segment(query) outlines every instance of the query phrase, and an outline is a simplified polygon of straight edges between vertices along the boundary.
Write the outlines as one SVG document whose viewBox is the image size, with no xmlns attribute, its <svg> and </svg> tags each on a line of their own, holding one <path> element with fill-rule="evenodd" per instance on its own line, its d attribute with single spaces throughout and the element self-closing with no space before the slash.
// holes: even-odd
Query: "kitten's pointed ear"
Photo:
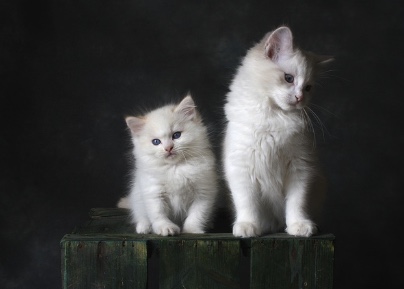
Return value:
<svg viewBox="0 0 404 289">
<path fill-rule="evenodd" d="M 132 133 L 132 134 L 136 135 L 137 134 L 141 131 L 145 124 L 145 119 L 137 117 L 126 117 L 125 120 Z"/>
<path fill-rule="evenodd" d="M 266 56 L 270 58 L 274 62 L 278 61 L 282 56 L 286 56 L 293 52 L 293 38 L 291 30 L 287 26 L 283 26 L 278 28 L 269 35 L 265 43 L 265 50 Z"/>
<path fill-rule="evenodd" d="M 196 114 L 196 107 L 194 102 L 191 96 L 189 95 L 185 97 L 175 109 L 175 112 L 182 114 L 185 118 L 186 119 L 190 120 L 194 118 Z"/>
</svg>

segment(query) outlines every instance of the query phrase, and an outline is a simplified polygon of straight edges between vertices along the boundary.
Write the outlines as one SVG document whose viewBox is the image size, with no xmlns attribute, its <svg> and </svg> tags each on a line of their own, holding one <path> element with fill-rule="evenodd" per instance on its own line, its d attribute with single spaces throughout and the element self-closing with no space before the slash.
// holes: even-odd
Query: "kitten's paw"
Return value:
<svg viewBox="0 0 404 289">
<path fill-rule="evenodd" d="M 153 228 L 154 233 L 163 236 L 172 236 L 176 235 L 180 233 L 180 228 L 176 225 L 173 223 L 166 222 L 164 223 L 159 224 L 155 224 L 154 223 Z"/>
<path fill-rule="evenodd" d="M 251 223 L 247 222 L 238 222 L 240 223 L 235 223 L 233 227 L 233 235 L 237 237 L 244 237 L 242 238 L 249 237 L 261 236 L 261 231 L 258 227 Z"/>
<path fill-rule="evenodd" d="M 298 236 L 309 237 L 314 234 L 317 233 L 317 228 L 315 224 L 309 220 L 304 220 L 297 222 L 293 223 L 287 227 L 285 231 L 289 234 L 291 235 Z"/>
<path fill-rule="evenodd" d="M 151 233 L 151 227 L 150 223 L 146 222 L 140 222 L 136 224 L 136 232 L 139 234 L 147 234 Z"/>
</svg>

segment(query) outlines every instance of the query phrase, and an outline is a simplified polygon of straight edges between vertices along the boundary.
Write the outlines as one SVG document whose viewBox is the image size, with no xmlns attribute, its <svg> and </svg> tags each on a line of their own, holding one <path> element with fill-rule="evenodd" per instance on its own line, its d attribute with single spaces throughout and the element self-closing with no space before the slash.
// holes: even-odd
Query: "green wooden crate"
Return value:
<svg viewBox="0 0 404 289">
<path fill-rule="evenodd" d="M 61 241 L 62 267 L 62 277 L 63 289 L 115 288 L 148 289 L 154 288 L 187 289 L 219 288 L 258 289 L 314 288 L 329 289 L 333 288 L 334 238 L 331 234 L 318 235 L 310 238 L 298 238 L 283 234 L 273 234 L 257 238 L 240 239 L 229 233 L 195 235 L 187 234 L 171 237 L 163 237 L 151 234 L 147 235 L 133 234 L 133 227 L 129 222 L 128 210 L 112 208 L 114 209 L 92 209 L 90 213 L 91 219 L 84 225 L 75 229 L 72 234 L 65 235 Z"/>
</svg>

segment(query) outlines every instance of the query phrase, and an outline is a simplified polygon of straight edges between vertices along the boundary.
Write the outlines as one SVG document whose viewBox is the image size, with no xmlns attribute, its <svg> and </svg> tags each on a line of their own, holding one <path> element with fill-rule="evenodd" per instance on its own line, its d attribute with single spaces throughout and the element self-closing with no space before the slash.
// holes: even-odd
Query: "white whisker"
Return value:
<svg viewBox="0 0 404 289">
<path fill-rule="evenodd" d="M 331 115 L 335 116 L 333 117 L 338 117 L 338 116 L 329 110 L 321 106 L 314 103 L 311 103 L 310 106 L 312 106 L 322 110 L 323 111 L 330 114 Z"/>
<path fill-rule="evenodd" d="M 309 107 L 306 107 L 308 110 L 313 116 L 316 121 L 316 122 L 321 130 L 323 136 L 323 140 L 325 140 L 325 131 L 329 136 L 330 134 L 328 130 L 324 124 L 321 120 L 319 116 Z"/>
<path fill-rule="evenodd" d="M 313 135 L 313 148 L 317 147 L 316 146 L 316 135 L 314 127 L 312 122 L 308 114 L 305 109 L 304 107 L 302 110 L 302 113 L 304 120 L 308 125 L 308 129 L 310 129 L 312 131 Z"/>
</svg>

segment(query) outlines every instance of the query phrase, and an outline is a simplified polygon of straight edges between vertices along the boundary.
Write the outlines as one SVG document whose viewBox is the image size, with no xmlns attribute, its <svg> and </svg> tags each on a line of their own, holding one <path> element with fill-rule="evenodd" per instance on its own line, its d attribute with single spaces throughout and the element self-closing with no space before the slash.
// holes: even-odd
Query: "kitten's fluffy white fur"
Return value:
<svg viewBox="0 0 404 289">
<path fill-rule="evenodd" d="M 305 123 L 306 113 L 304 109 L 310 98 L 315 77 L 321 65 L 331 60 L 293 47 L 292 33 L 288 27 L 280 27 L 266 35 L 261 41 L 250 49 L 241 64 L 232 82 L 225 106 L 225 114 L 228 121 L 223 148 L 223 157 L 225 176 L 230 189 L 236 216 L 233 228 L 233 235 L 243 237 L 250 237 L 278 231 L 286 226 L 286 232 L 292 235 L 303 236 L 310 236 L 316 232 L 316 226 L 309 216 L 308 190 L 316 173 L 313 144 Z"/>
<path fill-rule="evenodd" d="M 191 96 L 187 96 L 177 105 L 168 105 L 152 111 L 145 116 L 125 118 L 130 129 L 134 146 L 133 153 L 136 160 L 131 191 L 127 197 L 121 199 L 117 206 L 131 209 L 133 221 L 136 225 L 136 232 L 144 234 L 151 232 L 165 236 L 182 233 L 204 233 L 210 223 L 215 204 L 217 192 L 217 178 L 215 160 L 208 138 L 207 130 L 202 121 Z"/>
</svg>

